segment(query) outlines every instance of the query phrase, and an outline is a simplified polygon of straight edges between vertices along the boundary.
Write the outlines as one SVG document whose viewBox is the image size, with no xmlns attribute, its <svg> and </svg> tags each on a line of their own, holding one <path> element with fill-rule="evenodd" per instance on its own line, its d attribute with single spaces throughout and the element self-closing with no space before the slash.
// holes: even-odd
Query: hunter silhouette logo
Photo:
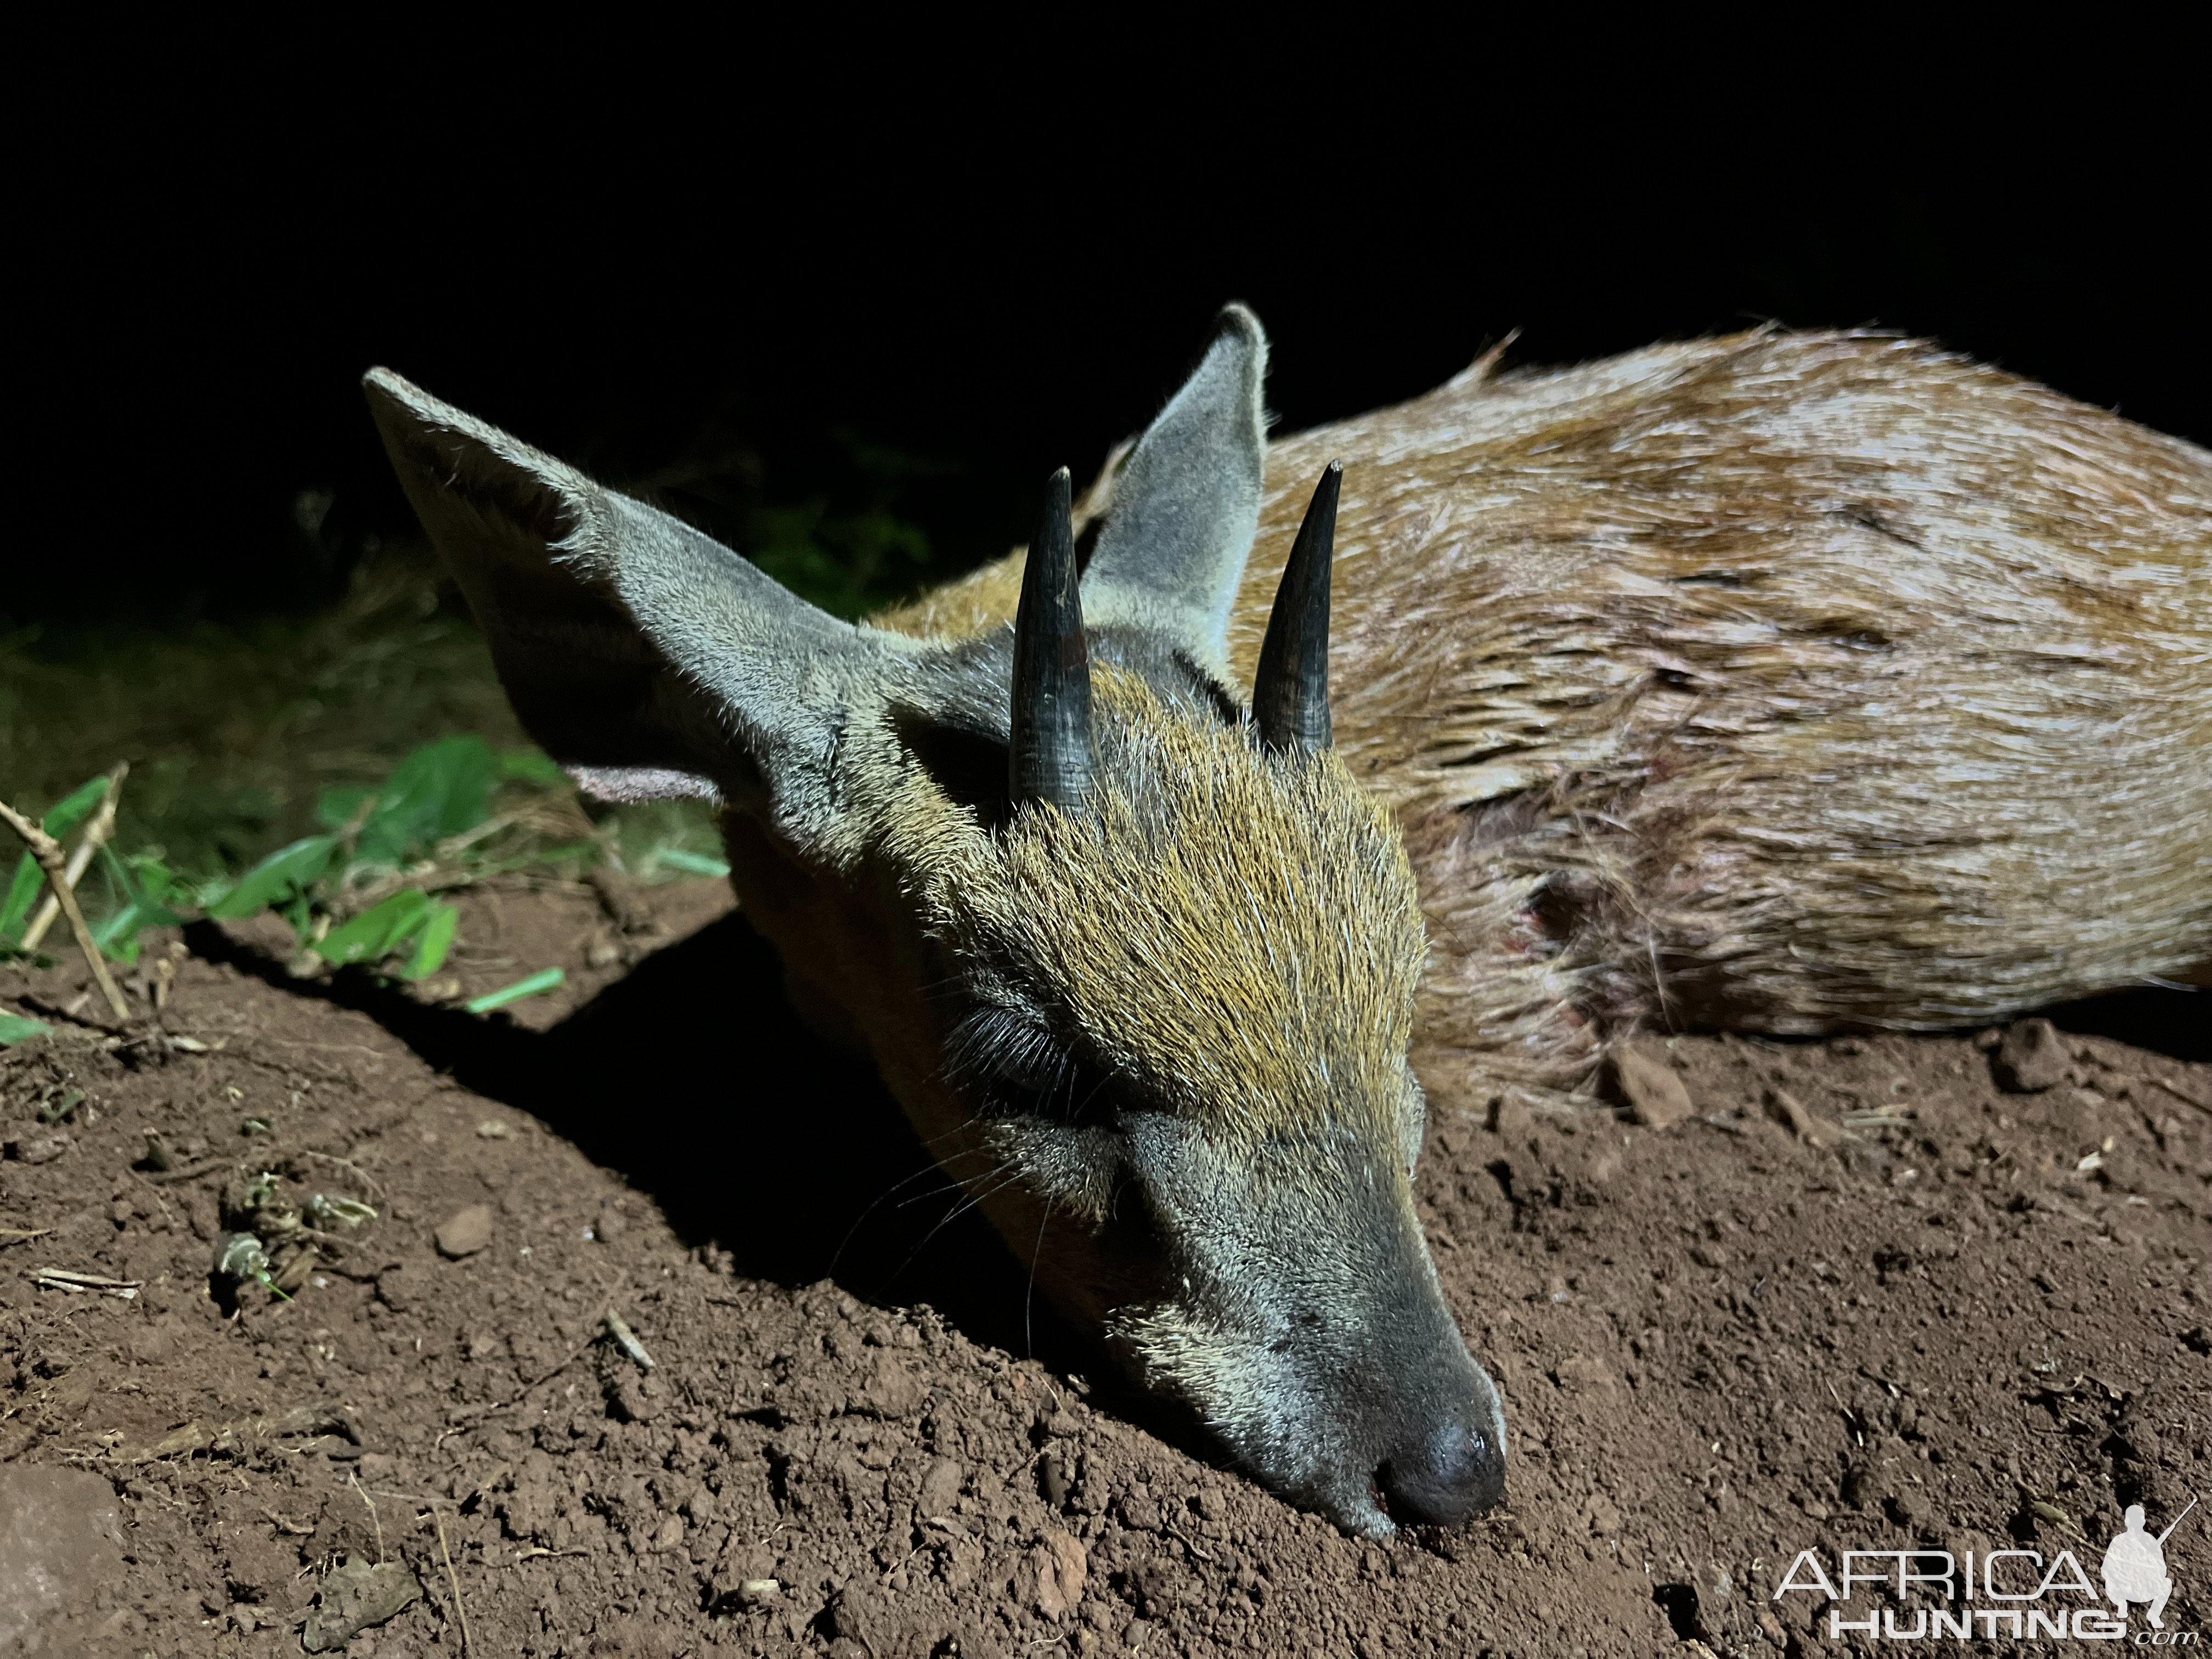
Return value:
<svg viewBox="0 0 2212 1659">
<path fill-rule="evenodd" d="M 2141 1504 L 2129 1506 L 2124 1514 L 2124 1530 L 2112 1540 L 2102 1562 L 2101 1572 L 2106 1596 L 2124 1620 L 2130 1602 L 2148 1603 L 2148 1620 L 2154 1629 L 2163 1629 L 2162 1613 L 2174 1586 L 2165 1565 L 2163 1545 L 2197 1500 L 2194 1497 L 2165 1531 L 2153 1538 L 2145 1532 L 2145 1511 Z"/>
<path fill-rule="evenodd" d="M 2101 1559 L 2102 1596 L 2071 1549 L 2049 1559 L 2032 1549 L 2002 1549 L 1959 1555 L 1930 1548 L 1843 1551 L 1834 1577 L 1814 1550 L 1800 1551 L 1772 1594 L 1772 1601 L 1796 1592 L 1821 1595 L 1829 1604 L 1825 1633 L 1831 1641 L 1857 1634 L 1874 1640 L 1982 1639 L 2110 1641 L 2127 1639 L 2130 1606 L 2144 1606 L 2148 1627 L 2134 1637 L 2137 1645 L 2194 1647 L 2197 1632 L 2165 1631 L 2163 1614 L 2175 1586 L 2165 1560 L 2164 1546 L 2198 1501 L 2193 1497 L 2161 1533 L 2149 1534 L 2142 1505 L 2130 1505 Z M 1846 1603 L 1877 1585 L 1896 1604 L 1851 1617 Z M 1915 1589 L 1936 1605 L 1906 1606 Z"/>
</svg>

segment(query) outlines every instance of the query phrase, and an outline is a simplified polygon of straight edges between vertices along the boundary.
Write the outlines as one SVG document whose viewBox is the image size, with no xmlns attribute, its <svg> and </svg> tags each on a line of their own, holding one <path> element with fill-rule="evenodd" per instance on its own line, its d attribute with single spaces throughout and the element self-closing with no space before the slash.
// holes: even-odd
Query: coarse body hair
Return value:
<svg viewBox="0 0 2212 1659">
<path fill-rule="evenodd" d="M 1560 370 L 1497 373 L 1494 355 L 1425 398 L 1272 442 L 1259 532 L 1230 623 L 1231 668 L 1248 684 L 1309 480 L 1328 457 L 1345 460 L 1332 621 L 1334 744 L 1355 778 L 1393 807 L 1406 838 L 1431 934 L 1414 1058 L 1432 1093 L 1516 1087 L 1553 1097 L 1587 1084 L 1607 1043 L 1645 1027 L 1791 1033 L 1954 1027 L 2154 979 L 2204 979 L 2212 958 L 2212 454 L 1921 342 L 1880 333 L 1759 330 Z M 1004 625 L 1019 583 L 1020 552 L 878 619 L 896 631 L 957 638 Z M 1110 469 L 1085 502 L 1093 514 L 1111 506 Z"/>
</svg>

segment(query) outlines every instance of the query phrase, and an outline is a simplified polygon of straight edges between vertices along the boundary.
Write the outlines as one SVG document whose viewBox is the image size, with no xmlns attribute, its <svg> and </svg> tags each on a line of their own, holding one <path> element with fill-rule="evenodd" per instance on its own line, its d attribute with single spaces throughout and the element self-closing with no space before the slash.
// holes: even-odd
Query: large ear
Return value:
<svg viewBox="0 0 2212 1659">
<path fill-rule="evenodd" d="M 1197 368 L 1139 440 L 1115 489 L 1113 503 L 1083 582 L 1083 606 L 1091 624 L 1131 623 L 1157 630 L 1197 663 L 1226 681 L 1226 636 L 1229 617 L 1258 525 L 1266 442 L 1261 394 L 1267 357 L 1266 337 L 1255 314 L 1234 303 L 1223 310 L 1214 339 Z"/>
<path fill-rule="evenodd" d="M 380 368 L 365 377 L 369 403 L 404 490 L 486 631 L 501 677 L 526 727 L 588 791 L 613 800 L 682 794 L 736 799 L 767 788 L 787 826 L 820 825 L 831 807 L 826 765 L 852 702 L 888 695 L 911 672 L 915 643 L 840 622 L 798 599 L 734 553 L 674 518 L 613 491 Z"/>
</svg>

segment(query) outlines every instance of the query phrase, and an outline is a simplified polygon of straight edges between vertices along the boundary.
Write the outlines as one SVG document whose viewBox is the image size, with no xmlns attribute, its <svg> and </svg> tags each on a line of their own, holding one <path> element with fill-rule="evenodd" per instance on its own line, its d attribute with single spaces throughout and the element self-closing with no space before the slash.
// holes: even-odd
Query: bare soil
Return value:
<svg viewBox="0 0 2212 1659">
<path fill-rule="evenodd" d="M 0 1061 L 0 1649 L 39 1654 L 277 1655 L 345 1640 L 349 1655 L 1097 1654 L 1617 1655 L 1835 1652 L 1819 1596 L 1772 1592 L 1803 1548 L 2074 1549 L 2092 1573 L 2131 1501 L 2161 1528 L 2212 1476 L 2212 1065 L 2193 999 L 2157 993 L 2061 1012 L 2051 1087 L 2008 1092 L 1986 1034 L 1785 1044 L 1686 1036 L 1654 1051 L 1688 1086 L 1691 1115 L 1655 1129 L 1606 1113 L 1530 1121 L 1437 1089 L 1419 1191 L 1447 1291 L 1473 1347 L 1500 1379 L 1511 1430 L 1510 1507 L 1456 1534 L 1360 1543 L 1222 1467 L 1201 1436 L 1129 1394 L 1030 1297 L 1021 1271 L 945 1189 L 865 1066 L 817 1045 L 784 1005 L 774 963 L 718 888 L 702 884 L 605 902 L 583 887 L 486 893 L 469 901 L 459 975 L 471 993 L 562 963 L 565 990 L 482 1018 L 356 977 L 292 981 L 264 933 L 195 930 L 163 1010 L 117 1040 L 77 1022 Z M 349 1197 L 377 1211 L 354 1225 L 328 1212 L 289 1300 L 210 1274 L 222 1241 L 264 1173 L 279 1203 Z M 2210 1503 L 2170 1538 L 2168 1630 L 2197 1630 L 2212 1610 Z M 76 963 L 0 978 L 9 1006 L 64 1010 L 82 989 Z"/>
</svg>

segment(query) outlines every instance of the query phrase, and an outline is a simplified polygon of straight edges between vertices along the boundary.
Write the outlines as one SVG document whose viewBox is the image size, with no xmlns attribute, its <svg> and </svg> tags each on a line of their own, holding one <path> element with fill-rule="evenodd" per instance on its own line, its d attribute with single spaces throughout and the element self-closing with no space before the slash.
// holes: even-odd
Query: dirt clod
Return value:
<svg viewBox="0 0 2212 1659">
<path fill-rule="evenodd" d="M 60 1158 L 69 1150 L 70 1140 L 67 1135 L 31 1135 L 17 1139 L 10 1139 L 0 1145 L 0 1157 L 30 1165 L 46 1164 Z"/>
<path fill-rule="evenodd" d="M 422 1594 L 415 1574 L 398 1561 L 374 1565 L 350 1555 L 326 1577 L 301 1633 L 301 1646 L 311 1654 L 342 1650 L 362 1631 L 389 1622 Z"/>
<path fill-rule="evenodd" d="M 1999 1086 L 2015 1093 L 2037 1093 L 2051 1088 L 2064 1080 L 2069 1057 L 2057 1030 L 2047 1018 L 2022 1019 L 2008 1030 L 1996 1048 L 1991 1066 Z"/>
<path fill-rule="evenodd" d="M 1034 1580 L 1033 1596 L 1037 1611 L 1055 1622 L 1065 1622 L 1080 1607 L 1087 1574 L 1087 1554 L 1081 1542 L 1065 1532 L 1049 1528 L 1028 1553 L 1028 1565 Z"/>
<path fill-rule="evenodd" d="M 460 1259 L 480 1252 L 489 1245 L 494 1230 L 494 1212 L 489 1205 L 477 1204 L 463 1207 L 451 1215 L 435 1231 L 434 1240 L 439 1253 L 451 1259 Z"/>
<path fill-rule="evenodd" d="M 1615 1048 L 1609 1061 L 1613 1088 L 1628 1109 L 1632 1121 L 1654 1128 L 1665 1128 L 1694 1115 L 1693 1099 L 1679 1073 L 1655 1045 L 1638 1041 Z"/>
</svg>

